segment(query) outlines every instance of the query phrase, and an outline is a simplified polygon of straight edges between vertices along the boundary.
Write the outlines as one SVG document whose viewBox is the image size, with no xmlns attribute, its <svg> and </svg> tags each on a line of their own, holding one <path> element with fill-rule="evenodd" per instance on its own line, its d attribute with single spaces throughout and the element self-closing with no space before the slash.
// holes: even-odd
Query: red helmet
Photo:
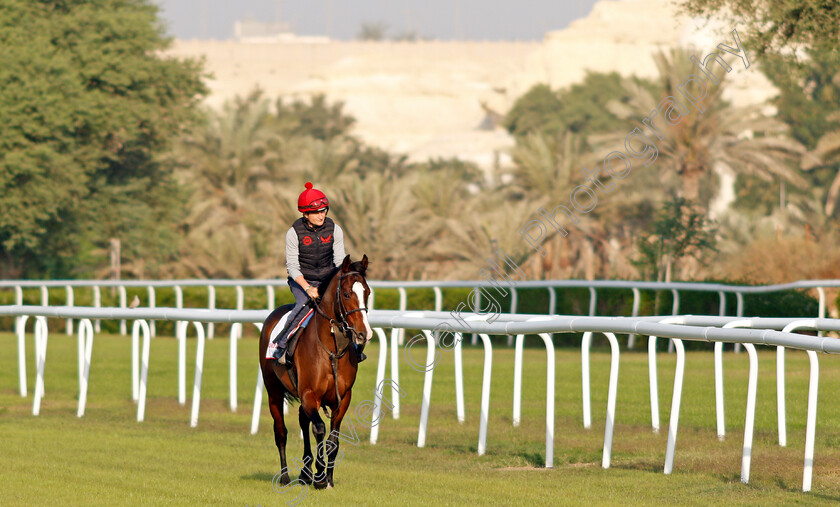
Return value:
<svg viewBox="0 0 840 507">
<path fill-rule="evenodd" d="M 298 210 L 303 213 L 315 211 L 329 207 L 329 202 L 325 195 L 321 191 L 314 189 L 311 182 L 305 183 L 306 190 L 301 193 L 298 200 Z"/>
</svg>

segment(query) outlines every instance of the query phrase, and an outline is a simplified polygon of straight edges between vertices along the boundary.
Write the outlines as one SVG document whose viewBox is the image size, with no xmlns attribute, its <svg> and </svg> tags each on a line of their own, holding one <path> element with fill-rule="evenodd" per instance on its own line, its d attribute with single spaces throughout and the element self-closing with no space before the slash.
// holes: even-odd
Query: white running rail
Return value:
<svg viewBox="0 0 840 507">
<path fill-rule="evenodd" d="M 399 311 L 370 311 L 369 323 L 375 328 L 382 344 L 377 380 L 384 374 L 385 342 L 384 328 L 423 329 L 427 344 L 427 364 L 436 364 L 438 356 L 432 331 L 444 324 L 460 338 L 464 334 L 523 336 L 527 334 L 539 334 L 547 346 L 547 368 L 549 389 L 553 389 L 553 349 L 549 334 L 567 332 L 602 333 L 609 337 L 616 333 L 633 334 L 709 342 L 743 343 L 749 352 L 751 370 L 741 480 L 748 483 L 752 443 L 752 422 L 754 415 L 756 367 L 755 344 L 793 348 L 807 351 L 840 354 L 840 340 L 777 331 L 773 329 L 740 329 L 735 326 L 797 329 L 840 330 L 840 321 L 829 319 L 754 319 L 735 321 L 722 317 L 692 316 L 669 317 L 667 322 L 682 321 L 683 325 L 662 323 L 646 317 L 628 318 L 549 316 L 506 315 L 491 324 L 477 317 L 467 322 L 461 322 L 439 312 L 405 315 Z M 143 420 L 142 409 L 145 398 L 148 364 L 148 345 L 151 334 L 145 321 L 149 319 L 179 321 L 179 345 L 186 340 L 186 327 L 192 322 L 198 335 L 198 347 L 190 424 L 197 425 L 203 362 L 204 329 L 198 322 L 260 323 L 268 316 L 268 311 L 241 310 L 194 310 L 159 308 L 139 308 L 135 309 L 26 306 L 0 306 L 0 315 L 17 316 L 19 345 L 28 316 L 35 316 L 37 375 L 32 415 L 38 415 L 44 391 L 43 381 L 47 346 L 47 317 L 85 319 L 83 340 L 86 368 L 80 379 L 80 389 L 87 384 L 89 369 L 88 351 L 92 346 L 92 336 L 88 337 L 92 319 L 134 320 L 144 335 L 139 387 L 138 420 Z M 810 489 L 813 460 L 813 447 L 816 416 L 816 383 L 818 372 L 815 354 L 810 354 L 812 362 L 803 489 Z M 677 370 L 666 459 L 666 474 L 672 470 L 681 390 L 683 361 L 678 358 Z M 418 446 L 424 446 L 427 438 L 428 408 L 431 402 L 431 367 L 425 371 L 424 408 L 418 435 Z M 608 405 L 602 466 L 609 467 L 615 413 L 614 394 Z M 553 393 L 546 402 L 546 467 L 553 464 L 553 399 Z M 618 377 L 617 340 L 611 339 L 612 357 L 609 390 L 615 393 Z M 482 407 L 489 399 L 489 340 L 485 340 L 485 388 L 482 393 Z M 677 340 L 677 356 L 684 357 L 683 345 Z M 23 371 L 25 359 L 19 352 Z M 486 446 L 480 441 L 479 448 L 483 452 Z M 486 427 L 479 432 L 486 437 Z"/>
</svg>

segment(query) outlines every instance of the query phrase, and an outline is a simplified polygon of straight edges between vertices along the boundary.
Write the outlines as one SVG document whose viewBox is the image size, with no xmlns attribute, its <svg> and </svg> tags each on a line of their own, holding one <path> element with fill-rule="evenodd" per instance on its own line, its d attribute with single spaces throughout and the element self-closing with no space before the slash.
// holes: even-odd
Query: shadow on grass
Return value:
<svg viewBox="0 0 840 507">
<path fill-rule="evenodd" d="M 623 461 L 616 462 L 617 460 L 613 459 L 613 463 L 611 463 L 611 468 L 631 470 L 636 470 L 654 473 L 663 473 L 663 465 L 661 462 L 650 459 L 643 459 Z"/>
<path fill-rule="evenodd" d="M 833 503 L 837 503 L 840 502 L 840 496 L 834 496 L 812 491 L 807 492 L 803 492 L 801 488 L 802 487 L 801 483 L 791 484 L 783 479 L 777 478 L 775 481 L 776 485 L 782 490 L 788 491 L 792 493 L 799 493 L 808 498 L 813 497 L 827 500 Z"/>
<path fill-rule="evenodd" d="M 265 473 L 260 472 L 252 474 L 240 476 L 240 479 L 245 480 L 264 482 L 272 482 L 273 478 L 274 478 L 275 474 L 271 473 Z"/>
<path fill-rule="evenodd" d="M 545 468 L 545 455 L 541 453 L 535 452 L 531 453 L 525 452 L 520 452 L 515 455 L 523 459 L 530 465 L 536 468 Z"/>
<path fill-rule="evenodd" d="M 835 503 L 840 502 L 840 496 L 835 496 L 824 494 L 816 493 L 812 491 L 808 492 L 803 492 L 799 489 L 797 489 L 798 492 L 807 497 L 813 497 L 827 500 Z M 791 490 L 793 491 L 793 487 Z"/>
<path fill-rule="evenodd" d="M 722 473 L 714 474 L 721 482 L 726 483 L 740 483 L 741 479 L 740 472 L 738 473 Z M 746 485 L 749 486 L 749 484 Z"/>
</svg>

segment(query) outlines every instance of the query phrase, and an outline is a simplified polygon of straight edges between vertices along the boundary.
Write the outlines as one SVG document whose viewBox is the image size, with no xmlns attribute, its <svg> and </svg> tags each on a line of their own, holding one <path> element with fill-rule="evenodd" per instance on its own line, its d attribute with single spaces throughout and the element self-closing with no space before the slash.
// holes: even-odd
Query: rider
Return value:
<svg viewBox="0 0 840 507">
<path fill-rule="evenodd" d="M 306 308 L 309 298 L 316 299 L 319 294 L 316 288 L 326 281 L 335 267 L 341 266 L 345 255 L 343 231 L 334 221 L 326 216 L 329 209 L 329 202 L 325 194 L 313 187 L 312 183 L 307 182 L 298 200 L 298 209 L 303 215 L 295 221 L 286 234 L 286 261 L 289 278 L 288 282 L 295 299 L 295 305 L 290 314 L 287 324 L 276 340 L 278 346 L 274 356 L 279 364 L 286 364 L 286 350 L 288 342 L 288 331 L 294 329 L 307 313 Z"/>
</svg>

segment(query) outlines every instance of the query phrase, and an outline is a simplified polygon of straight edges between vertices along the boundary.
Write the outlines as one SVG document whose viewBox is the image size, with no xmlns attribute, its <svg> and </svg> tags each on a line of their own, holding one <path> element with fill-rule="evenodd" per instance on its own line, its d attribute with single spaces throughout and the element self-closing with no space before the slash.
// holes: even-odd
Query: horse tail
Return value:
<svg viewBox="0 0 840 507">
<path fill-rule="evenodd" d="M 288 391 L 284 389 L 284 396 L 285 400 L 289 403 L 300 403 L 300 399 L 289 391 Z"/>
</svg>

